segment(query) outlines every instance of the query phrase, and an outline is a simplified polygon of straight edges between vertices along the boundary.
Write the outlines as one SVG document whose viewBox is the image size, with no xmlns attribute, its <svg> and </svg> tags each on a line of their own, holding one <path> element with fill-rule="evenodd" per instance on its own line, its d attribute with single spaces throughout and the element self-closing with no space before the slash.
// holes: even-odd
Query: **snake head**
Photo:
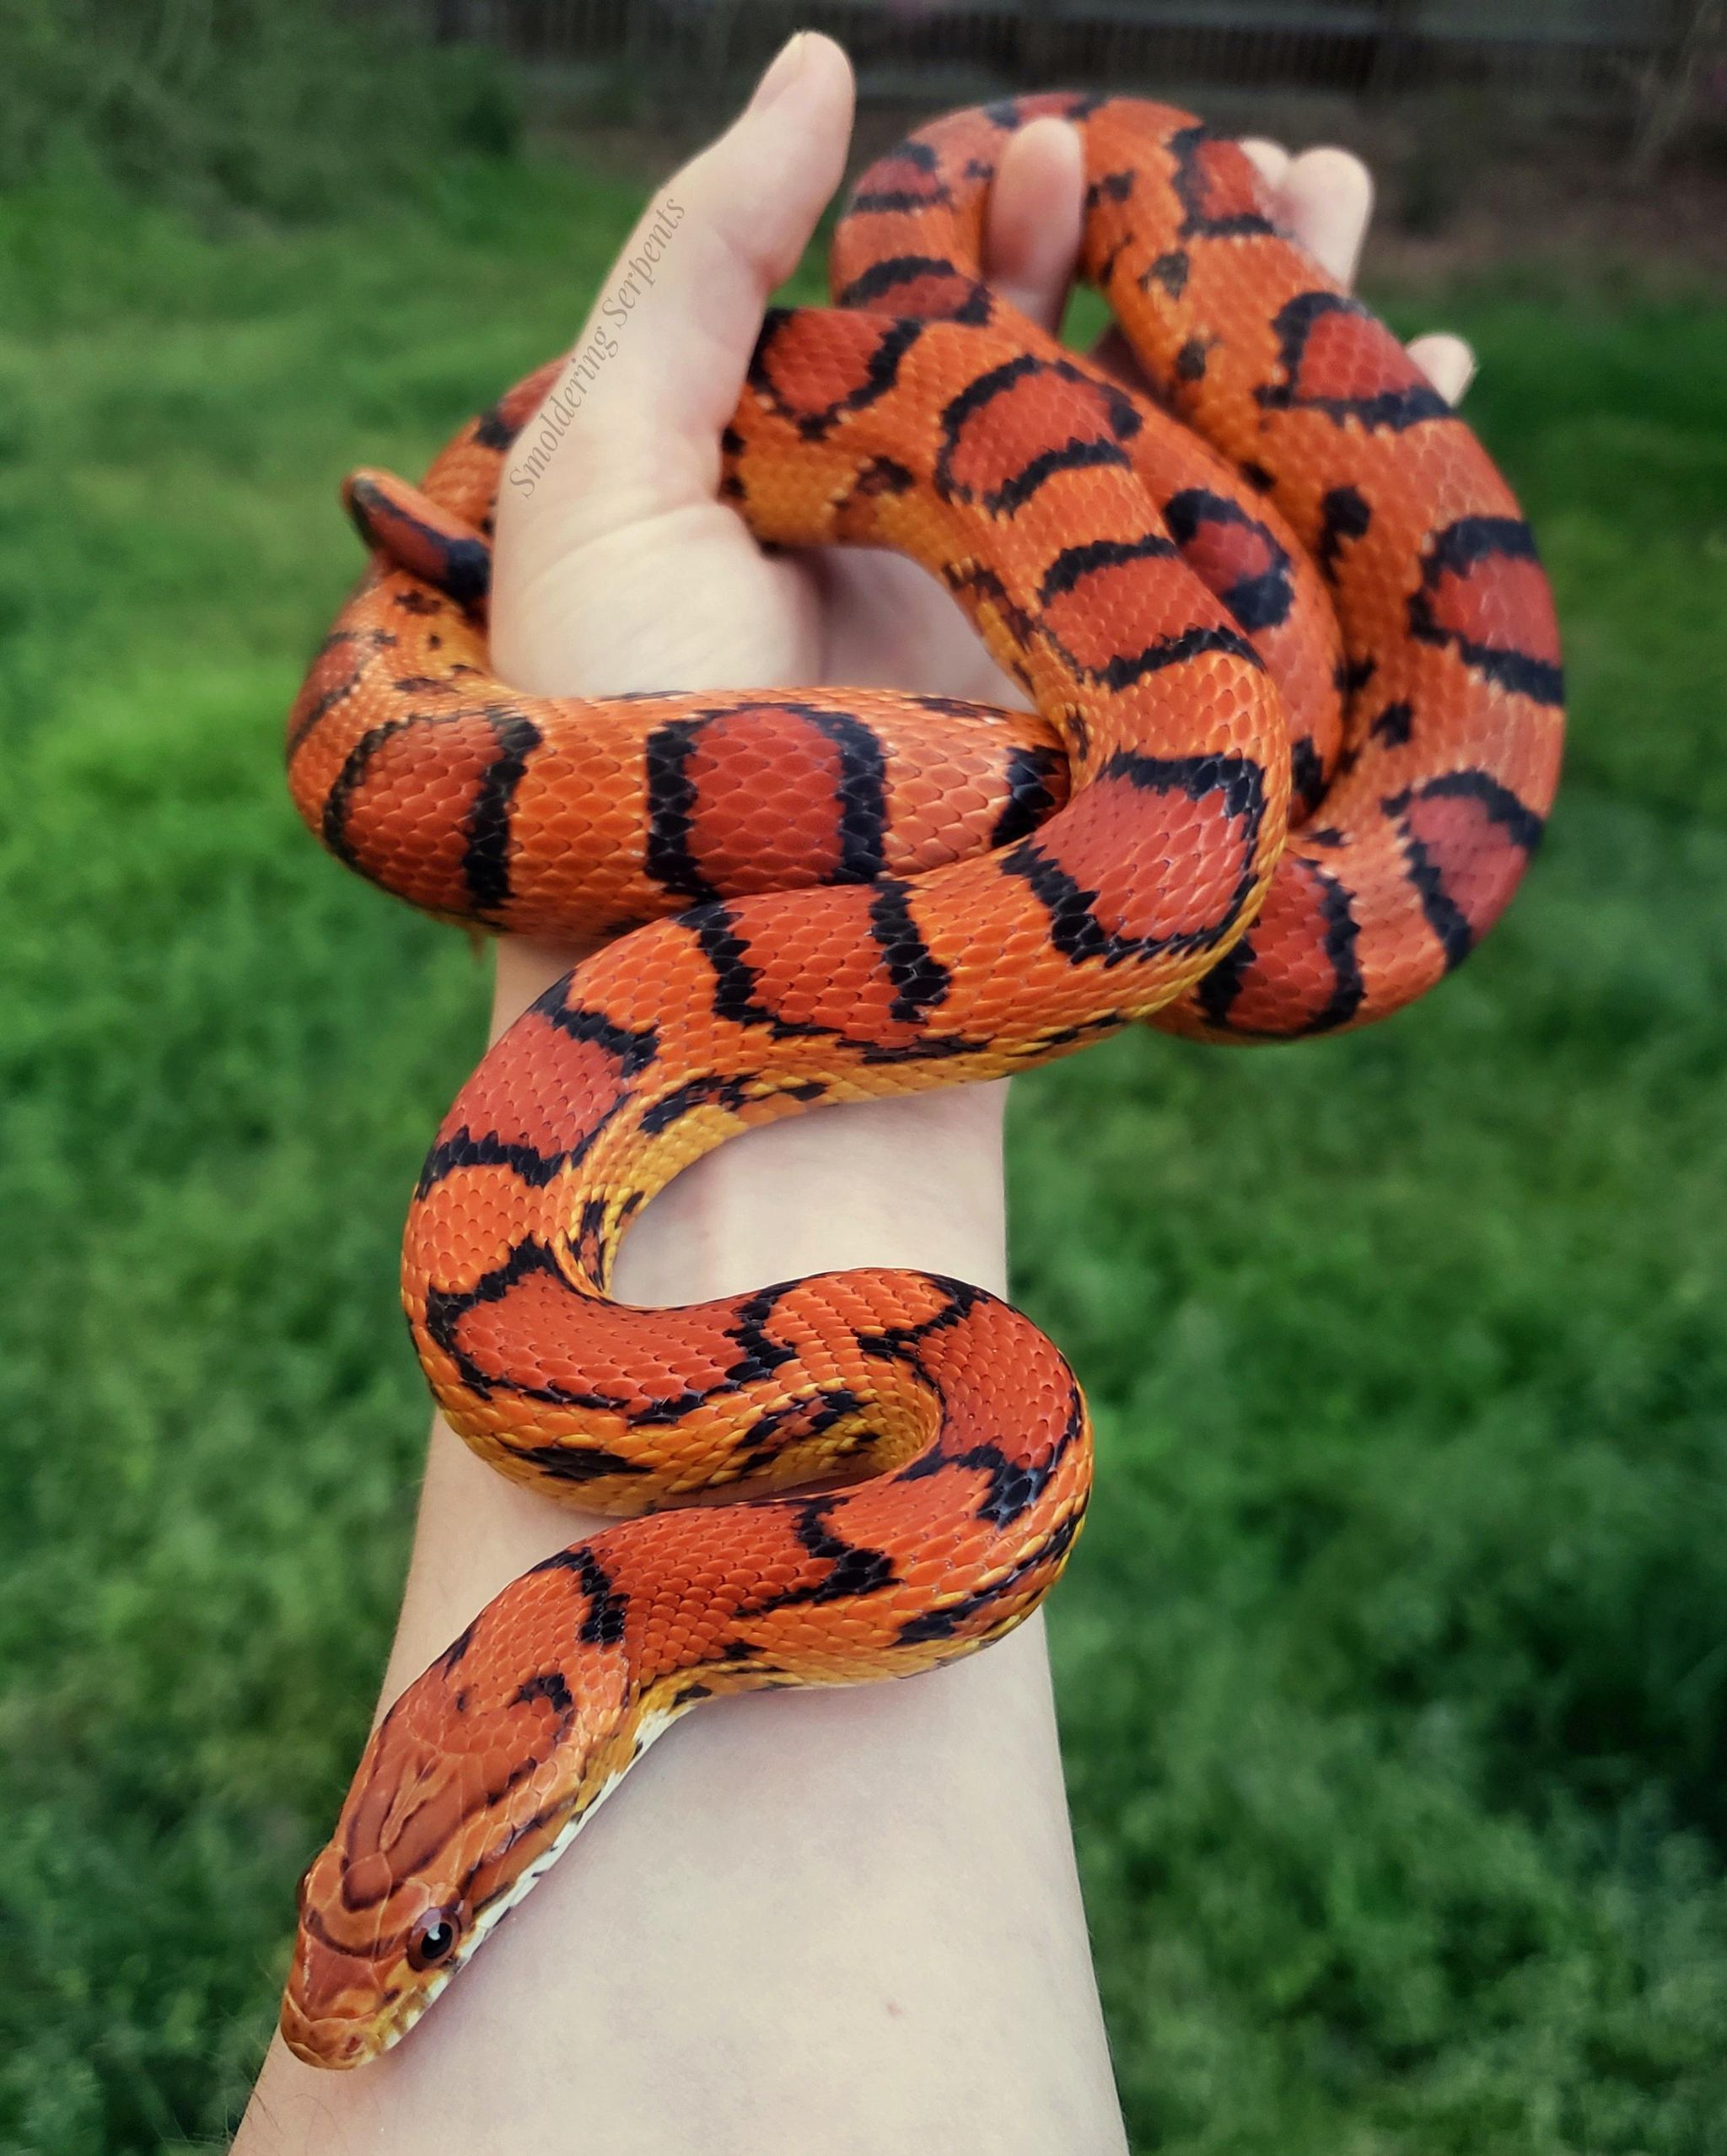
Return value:
<svg viewBox="0 0 1727 2156">
<path fill-rule="evenodd" d="M 299 1927 L 281 2019 L 288 2048 L 308 2064 L 342 2069 L 362 2065 L 399 2041 L 495 1926 L 561 1851 L 628 1758 L 625 1684 L 619 1656 L 596 1646 L 552 1663 L 525 1659 L 558 1614 L 551 1635 L 568 1644 L 568 1608 L 541 1607 L 559 1588 L 541 1572 L 515 1582 L 397 1701 L 370 1738 L 331 1838 L 314 1859 L 300 1884 Z"/>
<path fill-rule="evenodd" d="M 379 1918 L 375 1931 L 361 1918 L 346 1942 L 330 1928 L 330 1911 L 358 1916 L 352 1905 L 367 1875 L 367 1863 L 347 1864 L 333 1841 L 315 1859 L 301 1882 L 299 1927 L 281 2021 L 288 2047 L 306 2063 L 336 2070 L 364 2064 L 397 2041 L 438 1994 L 474 1944 L 471 1912 L 460 1902 L 428 1902 L 403 1931 Z"/>
</svg>

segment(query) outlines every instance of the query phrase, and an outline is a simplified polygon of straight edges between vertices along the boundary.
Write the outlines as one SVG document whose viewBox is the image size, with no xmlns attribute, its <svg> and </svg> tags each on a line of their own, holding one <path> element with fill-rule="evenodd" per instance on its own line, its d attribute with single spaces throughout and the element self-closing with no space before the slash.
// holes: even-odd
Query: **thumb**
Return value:
<svg viewBox="0 0 1727 2156">
<path fill-rule="evenodd" d="M 561 552 L 632 522 L 713 498 L 719 473 L 719 434 L 734 412 L 768 295 L 794 270 L 843 172 L 854 94 L 849 62 L 832 40 L 807 31 L 793 36 L 766 72 L 749 104 L 730 128 L 675 176 L 649 205 L 606 278 L 558 385 L 519 436 L 506 467 L 499 524 L 534 529 L 533 546 L 552 543 L 540 520 L 553 526 Z"/>
</svg>

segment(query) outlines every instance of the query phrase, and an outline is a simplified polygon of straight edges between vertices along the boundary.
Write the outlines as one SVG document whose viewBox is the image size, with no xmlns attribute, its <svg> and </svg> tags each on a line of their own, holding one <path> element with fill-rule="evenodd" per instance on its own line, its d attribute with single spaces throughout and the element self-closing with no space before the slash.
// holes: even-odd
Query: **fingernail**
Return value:
<svg viewBox="0 0 1727 2156">
<path fill-rule="evenodd" d="M 1442 390 L 1450 405 L 1455 407 L 1461 402 L 1477 372 L 1477 362 L 1473 348 L 1461 338 L 1450 338 L 1450 365 L 1445 371 L 1452 375 L 1452 383 L 1442 385 Z"/>
<path fill-rule="evenodd" d="M 808 33 L 798 30 L 788 38 L 761 78 L 746 109 L 750 113 L 760 113 L 777 100 L 799 75 L 807 49 Z"/>
</svg>

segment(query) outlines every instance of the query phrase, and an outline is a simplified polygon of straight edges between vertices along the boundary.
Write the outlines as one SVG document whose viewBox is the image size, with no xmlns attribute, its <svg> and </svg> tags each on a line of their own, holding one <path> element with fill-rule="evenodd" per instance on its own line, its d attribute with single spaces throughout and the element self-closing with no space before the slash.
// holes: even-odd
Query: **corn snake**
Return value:
<svg viewBox="0 0 1727 2156">
<path fill-rule="evenodd" d="M 491 515 L 504 457 L 557 378 L 544 369 L 457 436 L 417 489 L 363 473 L 348 496 L 374 561 L 316 659 L 290 720 L 289 778 L 300 812 L 339 859 L 431 913 L 509 930 L 617 939 L 543 997 L 487 1058 L 445 1118 L 414 1194 L 402 1277 L 415 1340 L 439 1406 L 482 1458 L 517 1480 L 630 1519 L 536 1568 L 493 1602 L 392 1707 L 367 1748 L 333 1837 L 307 1871 L 282 2027 L 302 2058 L 357 2065 L 401 2036 L 655 1736 L 694 1703 L 734 1690 L 910 1673 L 987 1643 L 1028 1614 L 1057 1577 L 1084 1515 L 1090 1465 L 1084 1400 L 1054 1346 L 1009 1307 L 963 1283 L 904 1272 L 821 1276 L 683 1310 L 633 1310 L 605 1296 L 611 1259 L 631 1217 L 674 1173 L 734 1131 L 804 1108 L 1025 1069 L 1136 1019 L 1225 1042 L 1298 1038 L 1386 1016 L 1466 957 L 1511 896 L 1556 784 L 1561 720 L 1557 628 L 1525 524 L 1484 454 L 1393 339 L 1276 229 L 1252 166 L 1187 116 L 1127 100 L 1050 97 L 957 115 L 926 129 L 865 175 L 834 240 L 835 310 L 770 314 L 724 446 L 724 491 L 765 542 L 895 546 L 942 579 L 1036 711 L 818 688 L 556 702 L 518 696 L 488 674 L 484 614 Z M 1134 396 L 997 301 L 977 273 L 983 205 L 1001 143 L 1041 110 L 1080 125 L 1089 181 L 1084 263 L 1133 344 L 1158 400 Z M 747 1502 L 658 1510 L 718 1489 Z M 842 1473 L 846 1487 L 773 1496 Z"/>
</svg>

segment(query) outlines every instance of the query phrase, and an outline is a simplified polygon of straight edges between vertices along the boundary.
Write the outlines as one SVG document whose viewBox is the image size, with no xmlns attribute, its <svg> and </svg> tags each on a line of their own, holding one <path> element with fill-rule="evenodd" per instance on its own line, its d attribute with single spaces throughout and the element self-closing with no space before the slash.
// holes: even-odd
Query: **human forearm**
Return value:
<svg viewBox="0 0 1727 2156">
<path fill-rule="evenodd" d="M 605 2148 L 609 2156 L 956 2148 L 1066 2156 L 1122 2147 L 1072 1861 L 1041 1624 L 980 1657 L 901 1684 L 733 1700 L 702 1711 L 648 1760 L 412 2041 L 358 2075 L 332 2078 L 273 2050 L 239 2145 L 243 2156 L 304 2149 L 422 2150 L 430 2137 L 475 2153 Z M 691 1170 L 643 1216 L 620 1260 L 619 1291 L 646 1302 L 686 1301 L 806 1271 L 858 1264 L 924 1265 L 999 1288 L 1003 1270 L 999 1087 L 827 1110 L 740 1139 Z M 400 1627 L 384 1689 L 393 1696 L 499 1586 L 592 1524 L 496 1477 L 440 1426 L 435 1428 Z M 541 984 L 529 954 L 514 956 L 500 989 L 505 1008 Z"/>
</svg>

